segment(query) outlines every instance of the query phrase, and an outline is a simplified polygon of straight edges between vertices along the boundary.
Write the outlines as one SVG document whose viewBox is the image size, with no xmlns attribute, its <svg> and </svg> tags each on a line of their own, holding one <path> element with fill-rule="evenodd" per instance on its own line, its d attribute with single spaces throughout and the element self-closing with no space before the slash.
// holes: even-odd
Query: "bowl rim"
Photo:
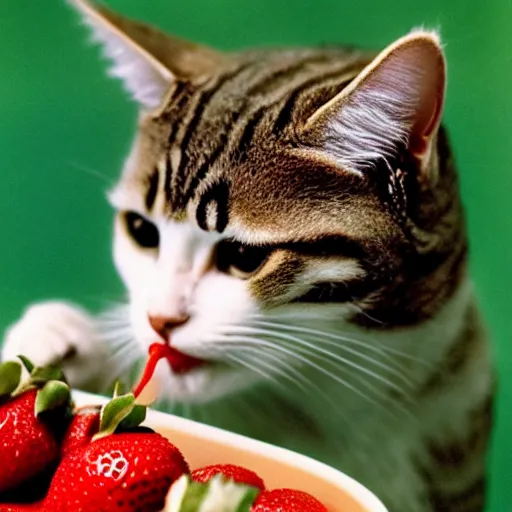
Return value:
<svg viewBox="0 0 512 512">
<path fill-rule="evenodd" d="M 160 411 L 148 409 L 145 423 L 152 425 L 157 431 L 159 427 L 169 428 L 169 422 L 172 418 L 172 428 L 193 434 L 200 437 L 231 445 L 236 444 L 243 445 L 244 450 L 259 455 L 263 450 L 271 457 L 283 463 L 294 466 L 304 465 L 323 479 L 344 490 L 348 493 L 370 512 L 389 512 L 382 503 L 371 491 L 349 476 L 342 472 L 321 462 L 302 454 L 261 441 L 257 440 L 216 427 L 208 425 Z M 107 402 L 109 398 L 102 395 L 93 394 L 73 389 L 72 394 L 75 403 L 79 406 L 91 404 L 101 404 Z"/>
</svg>

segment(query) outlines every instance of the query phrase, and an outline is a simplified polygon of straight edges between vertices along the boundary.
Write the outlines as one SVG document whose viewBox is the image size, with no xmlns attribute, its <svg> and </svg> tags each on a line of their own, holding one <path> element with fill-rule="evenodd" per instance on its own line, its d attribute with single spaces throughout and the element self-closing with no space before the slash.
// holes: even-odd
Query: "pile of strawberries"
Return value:
<svg viewBox="0 0 512 512">
<path fill-rule="evenodd" d="M 72 402 L 70 390 L 61 371 L 55 367 L 35 367 L 25 358 L 19 357 L 30 376 L 21 380 L 22 366 L 17 361 L 0 364 L 0 512 L 38 511 L 43 512 L 171 512 L 200 511 L 208 495 L 225 494 L 235 498 L 233 508 L 221 505 L 203 509 L 221 512 L 328 512 L 323 505 L 307 493 L 288 489 L 266 490 L 263 480 L 251 470 L 232 465 L 215 465 L 191 471 L 180 450 L 164 437 L 141 424 L 145 419 L 146 407 L 139 405 L 133 393 L 124 394 L 117 388 L 111 401 L 107 405 L 75 409 Z M 163 355 L 153 353 L 153 361 Z"/>
</svg>

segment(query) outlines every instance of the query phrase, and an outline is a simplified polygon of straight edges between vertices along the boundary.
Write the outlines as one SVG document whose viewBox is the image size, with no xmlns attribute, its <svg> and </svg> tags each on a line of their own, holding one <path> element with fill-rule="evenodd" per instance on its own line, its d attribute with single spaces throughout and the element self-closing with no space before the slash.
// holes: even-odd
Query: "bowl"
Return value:
<svg viewBox="0 0 512 512">
<path fill-rule="evenodd" d="M 203 466 L 220 463 L 229 463 L 247 467 L 260 475 L 264 480 L 268 488 L 294 488 L 308 492 L 324 503 L 330 512 L 388 512 L 378 498 L 358 482 L 343 473 L 313 459 L 297 453 L 220 429 L 158 411 L 149 410 L 144 423 L 167 438 L 180 449 L 192 469 Z M 73 396 L 77 406 L 105 403 L 108 399 L 104 397 L 73 390 Z"/>
</svg>

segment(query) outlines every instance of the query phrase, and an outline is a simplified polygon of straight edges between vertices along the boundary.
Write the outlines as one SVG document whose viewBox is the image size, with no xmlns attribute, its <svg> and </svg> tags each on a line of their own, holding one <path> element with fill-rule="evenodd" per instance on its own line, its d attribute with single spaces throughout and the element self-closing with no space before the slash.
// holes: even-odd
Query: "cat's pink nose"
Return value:
<svg viewBox="0 0 512 512">
<path fill-rule="evenodd" d="M 148 318 L 150 324 L 156 333 L 162 338 L 166 341 L 168 341 L 172 330 L 188 321 L 190 317 L 187 315 L 173 317 L 171 316 L 153 316 L 149 315 Z"/>
</svg>

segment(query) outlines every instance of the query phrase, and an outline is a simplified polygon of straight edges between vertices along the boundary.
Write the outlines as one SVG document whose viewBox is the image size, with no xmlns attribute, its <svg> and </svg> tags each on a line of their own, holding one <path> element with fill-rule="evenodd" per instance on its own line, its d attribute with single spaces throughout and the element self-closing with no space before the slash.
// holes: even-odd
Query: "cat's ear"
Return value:
<svg viewBox="0 0 512 512">
<path fill-rule="evenodd" d="M 341 92 L 313 114 L 306 123 L 305 134 L 310 136 L 344 168 L 360 173 L 375 166 L 380 159 L 388 160 L 405 149 L 415 158 L 421 170 L 427 170 L 432 150 L 432 142 L 439 126 L 445 95 L 445 61 L 438 35 L 431 32 L 415 31 L 398 40 L 383 51 Z"/>
<path fill-rule="evenodd" d="M 87 0 L 68 0 L 68 3 L 80 13 L 84 21 L 92 30 L 94 38 L 103 45 L 106 55 L 112 62 L 110 74 L 121 79 L 132 96 L 144 107 L 150 109 L 158 107 L 161 103 L 173 82 L 178 79 L 194 81 L 199 81 L 208 77 L 220 63 L 221 56 L 213 50 L 166 34 L 148 25 L 125 18 L 103 6 Z"/>
</svg>

